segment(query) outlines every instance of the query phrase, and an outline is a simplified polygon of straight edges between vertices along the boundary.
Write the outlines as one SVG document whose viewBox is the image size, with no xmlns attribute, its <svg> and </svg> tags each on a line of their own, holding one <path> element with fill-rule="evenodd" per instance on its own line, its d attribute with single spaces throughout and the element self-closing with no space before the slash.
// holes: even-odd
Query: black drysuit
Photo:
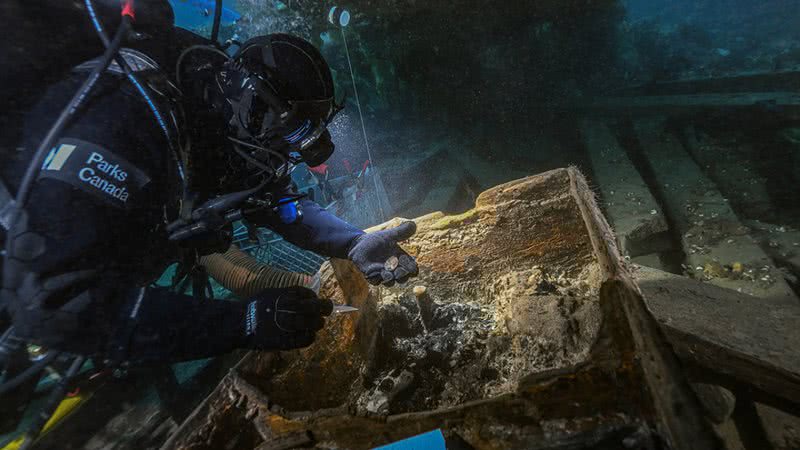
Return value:
<svg viewBox="0 0 800 450">
<path fill-rule="evenodd" d="M 59 350 L 134 363 L 186 360 L 221 354 L 236 348 L 262 348 L 266 345 L 247 333 L 247 302 L 200 300 L 149 285 L 167 266 L 178 258 L 178 248 L 168 240 L 165 227 L 169 220 L 177 218 L 179 173 L 163 131 L 146 103 L 123 75 L 107 71 L 46 159 L 27 206 L 27 224 L 8 231 L 20 248 L 4 266 L 2 300 L 11 310 L 16 336 Z M 324 255 L 346 258 L 350 244 L 364 232 L 331 215 L 313 202 L 301 201 L 302 221 L 286 225 L 268 215 L 254 218 L 291 242 Z M 49 87 L 38 104 L 25 117 L 24 141 L 11 161 L 2 161 L 0 176 L 13 193 L 41 138 L 88 74 L 84 69 Z M 311 341 L 287 343 L 287 347 L 308 345 Z M 165 121 L 181 120 L 169 114 L 164 112 Z M 192 124 L 177 124 L 188 131 Z"/>
</svg>

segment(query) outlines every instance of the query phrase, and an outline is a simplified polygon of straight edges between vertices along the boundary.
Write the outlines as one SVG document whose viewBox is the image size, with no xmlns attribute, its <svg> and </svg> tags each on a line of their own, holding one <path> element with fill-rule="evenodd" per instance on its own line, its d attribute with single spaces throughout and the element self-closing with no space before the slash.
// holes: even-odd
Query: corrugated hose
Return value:
<svg viewBox="0 0 800 450">
<path fill-rule="evenodd" d="M 315 290 L 315 278 L 309 275 L 281 270 L 262 263 L 233 245 L 224 253 L 218 253 L 201 257 L 200 262 L 206 269 L 209 275 L 223 286 L 231 291 L 239 298 L 247 299 L 269 288 L 284 288 L 296 286 L 302 286 Z"/>
</svg>

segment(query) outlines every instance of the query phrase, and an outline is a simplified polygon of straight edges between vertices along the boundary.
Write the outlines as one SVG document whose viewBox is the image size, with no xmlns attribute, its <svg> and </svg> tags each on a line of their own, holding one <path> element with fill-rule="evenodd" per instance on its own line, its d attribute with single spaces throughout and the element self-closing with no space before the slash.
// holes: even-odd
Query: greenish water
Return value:
<svg viewBox="0 0 800 450">
<path fill-rule="evenodd" d="M 219 41 L 243 41 L 260 34 L 280 32 L 297 34 L 315 43 L 331 65 L 338 93 L 348 93 L 346 108 L 329 127 L 337 149 L 328 164 L 339 195 L 331 210 L 365 228 L 390 217 L 415 217 L 436 210 L 457 214 L 471 208 L 479 192 L 501 183 L 559 167 L 577 165 L 589 179 L 605 212 L 618 231 L 631 216 L 663 215 L 665 226 L 646 251 L 627 255 L 632 261 L 756 295 L 776 286 L 792 296 L 800 290 L 800 106 L 795 97 L 800 88 L 800 0 L 567 0 L 492 2 L 350 1 L 351 22 L 344 30 L 326 21 L 331 4 L 311 1 L 226 0 Z M 198 392 L 207 393 L 232 362 L 203 360 L 171 366 L 179 386 L 199 385 Z M 170 0 L 179 27 L 210 37 L 214 1 Z M 97 417 L 97 423 L 78 432 L 58 431 L 65 448 L 82 448 L 91 435 L 102 435 L 111 417 Z M 148 405 L 159 405 L 152 375 L 145 375 L 131 396 Z M 353 176 L 370 159 L 381 183 L 358 183 Z M 621 179 L 622 170 L 608 164 L 609 147 L 637 180 Z M 18 431 L 28 424 L 43 400 L 39 395 L 23 415 Z M 586 121 L 595 121 L 606 140 L 588 138 Z M 155 284 L 169 286 L 176 267 L 171 265 Z M 215 299 L 228 299 L 232 294 L 212 280 Z M 9 112 L 24 108 L 25 100 L 6 101 Z M 4 154 L 14 154 L 14 140 L 3 139 Z M 187 410 L 203 400 L 199 393 L 186 402 Z M 735 102 L 756 93 L 757 99 L 743 105 Z M 16 125 L 4 117 L 3 134 Z M 152 448 L 127 443 L 118 448 Z M 57 39 L 67 31 L 41 38 Z M 308 175 L 302 166 L 296 178 Z M 663 120 L 649 129 L 651 119 Z"/>
</svg>

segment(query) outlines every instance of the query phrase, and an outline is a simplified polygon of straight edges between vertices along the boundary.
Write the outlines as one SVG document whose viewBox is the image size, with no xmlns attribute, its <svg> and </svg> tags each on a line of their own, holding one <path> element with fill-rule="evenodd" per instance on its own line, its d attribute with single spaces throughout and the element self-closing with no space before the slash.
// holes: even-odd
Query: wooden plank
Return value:
<svg viewBox="0 0 800 450">
<path fill-rule="evenodd" d="M 683 95 L 649 96 L 627 97 L 608 97 L 589 100 L 575 100 L 559 104 L 546 106 L 550 108 L 573 110 L 591 114 L 614 115 L 625 114 L 640 117 L 646 115 L 652 116 L 690 114 L 702 113 L 711 110 L 719 111 L 742 110 L 767 111 L 781 114 L 791 118 L 800 118 L 800 93 L 790 92 L 748 92 L 744 93 Z"/>
<path fill-rule="evenodd" d="M 726 77 L 690 79 L 652 83 L 622 90 L 617 94 L 627 96 L 658 95 L 678 95 L 697 94 L 753 92 L 800 91 L 800 71 L 786 71 L 782 72 L 756 73 L 747 75 Z"/>
<path fill-rule="evenodd" d="M 670 244 L 667 232 L 668 226 L 662 211 L 640 174 L 625 152 L 608 126 L 602 122 L 594 120 L 583 120 L 580 125 L 580 130 L 592 164 L 594 179 L 602 194 L 604 210 L 619 240 L 620 248 L 624 254 L 633 257 L 670 250 Z"/>
<path fill-rule="evenodd" d="M 231 368 L 229 372 L 218 384 L 215 388 L 192 412 L 184 421 L 160 447 L 161 450 L 169 450 L 178 448 L 180 443 L 186 438 L 191 436 L 192 431 L 199 429 L 212 411 L 213 403 L 221 398 L 223 393 L 232 385 L 232 379 L 231 375 L 253 358 L 254 352 L 249 351 Z"/>
<path fill-rule="evenodd" d="M 255 450 L 289 450 L 301 447 L 305 447 L 313 443 L 313 439 L 311 435 L 308 431 L 290 433 L 289 434 L 271 439 L 259 445 Z"/>
<path fill-rule="evenodd" d="M 638 354 L 643 356 L 640 361 L 648 386 L 659 428 L 674 449 L 711 449 L 722 448 L 722 443 L 712 430 L 710 424 L 702 412 L 702 407 L 692 390 L 672 349 L 662 334 L 656 321 L 647 309 L 641 296 L 630 275 L 622 264 L 612 231 L 596 205 L 593 194 L 589 189 L 582 175 L 572 167 L 570 173 L 573 195 L 577 200 L 598 260 L 606 279 L 601 288 L 600 296 L 602 301 L 611 303 L 610 307 L 623 309 L 628 322 Z"/>
<path fill-rule="evenodd" d="M 606 359 L 594 358 L 584 367 L 579 365 L 560 371 L 528 377 L 520 385 L 521 391 L 456 405 L 450 408 L 385 417 L 350 416 L 343 407 L 325 411 L 309 406 L 305 412 L 278 397 L 306 395 L 316 389 L 305 383 L 302 391 L 292 390 L 303 375 L 300 370 L 312 370 L 324 376 L 319 383 L 338 389 L 352 385 L 364 363 L 358 359 L 374 350 L 372 336 L 376 336 L 377 324 L 370 321 L 349 324 L 338 333 L 329 326 L 329 339 L 318 338 L 317 344 L 298 359 L 297 371 L 281 373 L 283 382 L 268 370 L 260 371 L 262 377 L 272 376 L 273 389 L 258 384 L 275 404 L 294 412 L 290 414 L 273 404 L 266 422 L 268 430 L 259 434 L 270 439 L 299 431 L 310 430 L 317 441 L 333 443 L 342 448 L 367 448 L 434 428 L 452 428 L 460 424 L 480 424 L 471 439 L 491 439 L 496 448 L 547 448 L 567 441 L 591 446 L 586 433 L 604 433 L 603 429 L 614 430 L 623 438 L 630 437 L 643 421 L 655 424 L 660 434 L 674 449 L 714 449 L 721 447 L 684 375 L 676 357 L 646 309 L 635 284 L 622 266 L 614 237 L 582 175 L 574 168 L 505 184 L 484 193 L 478 200 L 478 205 L 529 205 L 540 211 L 546 205 L 559 205 L 548 224 L 561 229 L 564 237 L 548 237 L 547 258 L 562 250 L 571 258 L 596 258 L 602 268 L 603 283 L 600 296 L 607 333 L 591 352 Z M 227 407 L 243 401 L 240 395 L 229 397 L 232 388 L 216 393 L 219 398 L 209 401 L 211 407 L 199 413 L 206 420 L 196 420 L 191 429 L 182 428 L 183 438 L 171 441 L 180 449 L 180 442 L 230 442 L 233 434 L 241 432 L 226 425 L 253 415 L 258 419 L 258 408 Z M 337 284 L 331 277 L 323 277 L 323 291 L 340 301 L 362 307 L 362 317 L 366 317 L 367 298 L 371 295 L 363 278 L 348 261 L 334 261 L 326 273 L 336 273 Z M 525 195 L 546 199 L 550 203 L 524 202 Z M 550 423 L 559 423 L 557 436 L 552 433 Z M 224 379 L 229 387 L 235 384 L 234 376 Z M 305 361 L 323 361 L 309 369 Z M 482 248 L 488 253 L 494 248 L 483 244 Z M 565 222 L 575 226 L 564 232 Z M 344 360 L 348 367 L 334 366 Z M 563 205 L 576 202 L 567 209 Z"/>
<path fill-rule="evenodd" d="M 753 236 L 760 244 L 765 251 L 775 262 L 778 266 L 783 268 L 788 271 L 787 280 L 797 288 L 800 284 L 800 230 L 789 226 L 771 224 L 758 221 L 747 221 L 746 224 L 750 229 Z"/>
<path fill-rule="evenodd" d="M 705 381 L 717 383 L 737 392 L 743 386 L 756 393 L 753 397 L 758 401 L 785 410 L 790 403 L 800 405 L 800 346 L 800 305 L 765 299 L 756 299 L 738 292 L 650 268 L 640 267 L 634 274 L 649 310 L 659 322 L 680 358 L 686 362 L 723 376 L 709 375 Z"/>
<path fill-rule="evenodd" d="M 775 206 L 771 203 L 766 178 L 759 173 L 747 159 L 747 155 L 757 154 L 750 143 L 742 142 L 737 142 L 733 145 L 726 145 L 726 143 L 702 134 L 692 126 L 688 126 L 683 131 L 684 141 L 686 149 L 717 186 L 725 198 L 729 199 L 732 206 L 743 219 L 756 219 L 769 217 Z"/>
<path fill-rule="evenodd" d="M 680 235 L 682 245 L 686 254 L 687 272 L 696 278 L 703 279 L 720 286 L 736 290 L 762 298 L 769 298 L 794 303 L 798 301 L 793 291 L 769 257 L 761 248 L 742 223 L 716 185 L 706 175 L 684 148 L 675 136 L 665 130 L 664 119 L 638 120 L 633 127 L 641 149 L 641 153 L 654 177 L 653 183 L 662 191 L 663 207 Z"/>
</svg>

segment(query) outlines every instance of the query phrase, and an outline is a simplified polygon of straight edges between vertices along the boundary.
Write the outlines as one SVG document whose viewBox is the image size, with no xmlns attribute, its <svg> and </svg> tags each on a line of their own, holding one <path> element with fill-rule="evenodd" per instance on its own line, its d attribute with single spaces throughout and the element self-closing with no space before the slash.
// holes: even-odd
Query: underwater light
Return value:
<svg viewBox="0 0 800 450">
<path fill-rule="evenodd" d="M 349 26 L 350 18 L 350 13 L 346 10 L 339 7 L 335 6 L 330 9 L 328 16 L 328 20 L 331 24 L 336 25 L 343 27 Z"/>
</svg>

